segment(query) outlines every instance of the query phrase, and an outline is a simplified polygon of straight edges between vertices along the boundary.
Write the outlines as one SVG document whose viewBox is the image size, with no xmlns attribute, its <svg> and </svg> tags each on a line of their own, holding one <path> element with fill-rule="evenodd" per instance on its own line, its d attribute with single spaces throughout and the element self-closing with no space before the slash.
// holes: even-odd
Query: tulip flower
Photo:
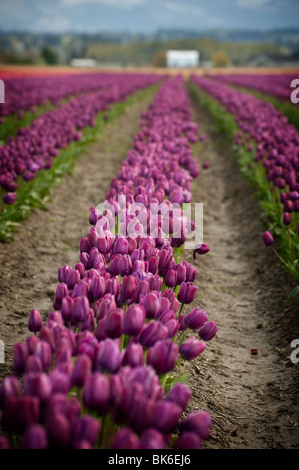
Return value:
<svg viewBox="0 0 299 470">
<path fill-rule="evenodd" d="M 169 338 L 165 340 L 159 340 L 151 347 L 149 349 L 147 357 L 147 364 L 152 366 L 156 370 L 158 374 L 164 374 L 172 370 L 176 363 L 178 358 L 178 352 L 179 348 L 177 344 L 173 343 Z"/>
<path fill-rule="evenodd" d="M 108 409 L 110 390 L 109 381 L 107 377 L 103 374 L 99 372 L 95 372 L 85 384 L 83 390 L 83 401 L 85 406 L 90 409 L 97 411 L 100 415 L 105 414 Z"/>
<path fill-rule="evenodd" d="M 96 366 L 97 370 L 102 371 L 108 371 L 114 373 L 118 370 L 121 364 L 122 360 L 122 355 L 116 342 L 109 338 L 108 338 L 100 343 L 97 355 L 96 362 Z"/>
<path fill-rule="evenodd" d="M 122 364 L 125 365 L 129 365 L 133 367 L 142 366 L 144 363 L 144 351 L 142 345 L 138 343 L 131 343 L 125 348 Z"/>
<path fill-rule="evenodd" d="M 187 304 L 191 303 L 194 299 L 196 294 L 197 288 L 198 287 L 194 286 L 191 282 L 184 282 L 180 285 L 177 297 L 179 301 L 183 304 Z"/>
<path fill-rule="evenodd" d="M 182 409 L 183 410 L 185 410 L 190 399 L 192 395 L 192 393 L 190 389 L 187 385 L 180 383 L 175 383 L 168 393 L 167 394 L 165 398 L 168 402 L 169 401 L 173 402 L 179 405 Z"/>
<path fill-rule="evenodd" d="M 209 321 L 199 330 L 198 334 L 201 339 L 205 341 L 209 341 L 210 340 L 214 337 L 218 330 L 218 328 L 217 324 L 213 321 Z"/>
<path fill-rule="evenodd" d="M 170 401 L 160 400 L 155 406 L 154 412 L 152 418 L 152 425 L 161 432 L 167 434 L 172 432 L 178 421 L 182 412 L 182 408 L 175 403 Z"/>
<path fill-rule="evenodd" d="M 193 255 L 194 261 L 196 258 L 196 254 L 201 255 L 205 254 L 210 251 L 210 248 L 208 244 L 204 243 L 202 244 L 200 244 L 196 245 L 194 250 L 193 251 Z"/>
<path fill-rule="evenodd" d="M 203 310 L 199 310 L 199 308 L 195 307 L 192 311 L 185 315 L 184 320 L 185 324 L 190 328 L 194 330 L 196 330 L 202 327 L 208 319 L 208 317 L 205 311 Z"/>
<path fill-rule="evenodd" d="M 162 340 L 166 338 L 168 334 L 168 330 L 167 329 L 160 321 L 156 321 L 152 320 L 146 325 L 140 335 L 140 341 L 143 346 L 147 348 L 148 347 L 152 346 L 158 341 Z"/>
<path fill-rule="evenodd" d="M 175 444 L 175 449 L 200 449 L 202 440 L 199 435 L 194 432 L 184 431 L 179 436 Z"/>
<path fill-rule="evenodd" d="M 33 425 L 29 426 L 24 435 L 21 442 L 21 447 L 24 449 L 47 449 L 48 447 L 48 440 L 46 431 L 41 425 L 37 424 L 31 424 Z"/>
<path fill-rule="evenodd" d="M 187 417 L 182 420 L 179 425 L 179 430 L 182 432 L 188 431 L 193 432 L 199 435 L 199 437 L 203 439 L 209 436 L 210 434 L 211 418 L 208 412 L 203 410 L 190 413 Z"/>
<path fill-rule="evenodd" d="M 195 358 L 201 354 L 204 350 L 206 346 L 204 342 L 195 339 L 195 337 L 190 337 L 180 345 L 179 350 L 180 356 L 184 359 L 189 361 Z"/>
<path fill-rule="evenodd" d="M 133 431 L 133 430 L 128 427 L 124 427 L 119 430 L 116 433 L 112 444 L 111 449 L 139 449 L 139 439 L 137 435 Z"/>
<path fill-rule="evenodd" d="M 128 307 L 128 309 L 124 312 L 122 320 L 122 329 L 123 333 L 128 335 L 135 336 L 139 334 L 144 324 L 146 312 L 144 307 L 135 304 Z"/>
<path fill-rule="evenodd" d="M 274 243 L 274 240 L 272 235 L 271 232 L 267 231 L 265 231 L 262 236 L 264 244 L 266 245 L 264 246 L 268 246 Z"/>
<path fill-rule="evenodd" d="M 10 192 L 12 193 L 7 193 L 7 194 L 3 196 L 3 200 L 5 204 L 10 205 L 15 203 L 17 198 L 17 194 L 14 192 Z"/>
</svg>

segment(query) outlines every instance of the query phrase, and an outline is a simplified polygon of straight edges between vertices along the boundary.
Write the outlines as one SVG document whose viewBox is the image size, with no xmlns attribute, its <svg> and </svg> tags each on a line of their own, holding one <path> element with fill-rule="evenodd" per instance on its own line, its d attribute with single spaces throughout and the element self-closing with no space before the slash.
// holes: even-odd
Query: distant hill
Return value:
<svg viewBox="0 0 299 470">
<path fill-rule="evenodd" d="M 0 32 L 0 62 L 13 62 L 43 63 L 46 57 L 45 49 L 57 58 L 57 63 L 68 64 L 72 58 L 80 58 L 84 57 L 95 59 L 101 64 L 132 65 L 149 65 L 153 63 L 153 58 L 169 49 L 198 49 L 202 61 L 212 61 L 214 55 L 220 51 L 228 56 L 231 65 L 246 65 L 257 57 L 269 57 L 275 60 L 278 64 L 298 60 L 299 48 L 299 28 L 297 29 L 285 29 L 265 31 L 233 30 L 214 29 L 206 30 L 162 29 L 150 34 L 133 34 L 126 32 L 111 33 L 101 32 L 94 34 L 65 32 L 65 34 L 36 34 L 28 32 Z"/>
</svg>

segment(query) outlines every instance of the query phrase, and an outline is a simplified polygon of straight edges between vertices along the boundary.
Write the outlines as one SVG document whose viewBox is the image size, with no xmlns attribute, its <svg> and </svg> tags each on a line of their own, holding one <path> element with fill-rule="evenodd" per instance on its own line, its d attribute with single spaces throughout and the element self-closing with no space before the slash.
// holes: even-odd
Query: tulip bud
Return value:
<svg viewBox="0 0 299 470">
<path fill-rule="evenodd" d="M 164 374 L 168 372 L 173 369 L 176 364 L 178 357 L 179 346 L 169 339 L 156 341 L 153 346 L 149 348 L 147 359 L 147 364 L 152 366 L 156 370 L 159 375 Z"/>
<path fill-rule="evenodd" d="M 131 343 L 125 348 L 122 364 L 124 365 L 128 365 L 132 367 L 142 366 L 144 363 L 144 351 L 142 345 L 138 343 Z"/>
<path fill-rule="evenodd" d="M 143 330 L 140 336 L 140 341 L 143 346 L 147 348 L 148 347 L 153 346 L 157 341 L 165 339 L 167 337 L 168 331 L 166 327 L 159 321 L 157 321 L 153 320 L 148 323 Z"/>
<path fill-rule="evenodd" d="M 135 304 L 128 307 L 128 308 L 124 313 L 122 321 L 122 329 L 123 333 L 128 335 L 135 336 L 139 334 L 144 324 L 145 318 L 145 311 L 144 307 Z"/>
<path fill-rule="evenodd" d="M 195 337 L 191 337 L 181 344 L 179 348 L 179 352 L 182 358 L 186 360 L 191 360 L 195 358 L 203 352 L 206 346 L 205 345 L 202 341 L 196 340 Z"/>
<path fill-rule="evenodd" d="M 86 296 L 80 296 L 74 298 L 74 302 L 72 310 L 72 314 L 71 321 L 73 325 L 76 325 L 77 323 L 85 321 L 88 317 L 89 315 L 90 307 L 88 299 Z"/>
<path fill-rule="evenodd" d="M 26 362 L 29 355 L 29 350 L 26 341 L 21 341 L 23 342 L 16 343 L 13 347 L 13 368 L 14 372 L 24 372 L 26 366 Z"/>
<path fill-rule="evenodd" d="M 161 432 L 165 434 L 171 433 L 176 426 L 179 420 L 182 410 L 180 406 L 173 402 L 164 400 L 161 400 L 156 403 L 153 414 L 152 419 L 152 425 L 156 428 Z"/>
<path fill-rule="evenodd" d="M 99 299 L 103 297 L 105 293 L 106 285 L 105 279 L 102 275 L 98 277 L 93 277 L 91 283 L 89 293 L 90 291 L 90 297 L 93 301 L 97 299 Z"/>
<path fill-rule="evenodd" d="M 187 304 L 191 303 L 194 299 L 196 294 L 197 288 L 198 287 L 194 286 L 191 282 L 183 282 L 180 286 L 177 297 L 179 301 L 183 304 Z"/>
<path fill-rule="evenodd" d="M 198 334 L 201 339 L 205 341 L 208 341 L 214 337 L 218 330 L 218 328 L 217 324 L 213 321 L 210 321 L 204 325 L 199 331 Z"/>
<path fill-rule="evenodd" d="M 58 449 L 65 448 L 69 448 L 70 444 L 71 444 L 72 430 L 71 424 L 67 417 L 63 413 L 59 412 L 52 412 L 47 419 L 46 428 L 50 446 Z"/>
<path fill-rule="evenodd" d="M 110 394 L 110 387 L 108 378 L 103 374 L 99 372 L 95 372 L 85 384 L 83 390 L 83 401 L 85 406 L 90 409 L 97 411 L 100 415 L 104 414 L 108 411 L 108 407 Z"/>
<path fill-rule="evenodd" d="M 0 389 L 0 409 L 4 410 L 3 409 L 5 405 L 6 400 L 10 398 L 10 397 L 14 397 L 17 398 L 20 394 L 20 385 L 18 380 L 15 376 L 11 375 L 4 378 Z"/>
<path fill-rule="evenodd" d="M 48 342 L 44 341 L 45 340 L 40 340 L 37 344 L 35 349 L 34 352 L 34 356 L 39 358 L 41 361 L 43 368 L 44 372 L 48 370 L 51 364 L 52 360 L 52 356 L 51 347 Z"/>
<path fill-rule="evenodd" d="M 164 284 L 168 287 L 175 287 L 177 283 L 177 272 L 173 269 L 169 269 L 166 274 L 164 278 Z"/>
<path fill-rule="evenodd" d="M 154 428 L 148 428 L 143 431 L 143 432 L 141 436 L 140 443 L 140 449 L 166 449 L 167 445 L 164 437 L 163 434 Z"/>
<path fill-rule="evenodd" d="M 285 212 L 283 215 L 283 224 L 287 226 L 291 224 L 291 214 L 289 212 Z"/>
<path fill-rule="evenodd" d="M 184 384 L 180 383 L 175 383 L 168 393 L 167 394 L 165 399 L 168 401 L 171 401 L 179 405 L 182 409 L 183 410 L 185 410 L 190 399 L 192 395 L 192 393 L 188 386 Z"/>
<path fill-rule="evenodd" d="M 204 310 L 200 310 L 198 309 L 200 308 L 196 307 L 184 317 L 185 324 L 190 328 L 194 330 L 201 328 L 208 319 L 208 317 L 205 311 Z"/>
<path fill-rule="evenodd" d="M 177 449 L 200 449 L 201 445 L 201 439 L 197 434 L 193 432 L 186 431 L 182 433 L 181 433 L 176 442 L 174 448 Z"/>
<path fill-rule="evenodd" d="M 114 373 L 118 371 L 122 361 L 122 355 L 116 342 L 109 338 L 108 338 L 101 342 L 100 342 L 96 360 L 96 366 L 97 370 L 102 371 L 106 371 Z"/>
<path fill-rule="evenodd" d="M 74 289 L 74 287 L 80 280 L 81 279 L 79 271 L 75 270 L 77 269 L 72 269 L 70 270 L 69 270 L 66 276 L 66 281 L 68 289 L 70 290 Z"/>
<path fill-rule="evenodd" d="M 13 192 L 9 193 L 7 193 L 7 194 L 3 196 L 3 200 L 5 204 L 10 205 L 15 203 L 17 198 L 17 194 Z"/>
<path fill-rule="evenodd" d="M 139 449 L 139 439 L 137 435 L 133 432 L 131 428 L 127 427 L 123 427 L 116 432 L 111 448 L 112 449 Z"/>
<path fill-rule="evenodd" d="M 268 246 L 274 243 L 274 240 L 272 235 L 269 231 L 265 231 L 262 236 L 264 244 L 266 245 L 264 246 Z"/>
<path fill-rule="evenodd" d="M 22 449 L 47 449 L 48 445 L 48 441 L 46 432 L 44 428 L 40 425 L 38 424 L 34 424 L 30 426 L 29 426 L 24 435 L 22 439 L 21 444 Z"/>
<path fill-rule="evenodd" d="M 37 397 L 29 396 L 24 396 L 22 397 L 11 397 L 6 400 L 5 405 L 3 412 L 2 419 L 2 425 L 3 431 L 10 433 L 16 434 L 20 434 L 24 433 L 27 428 L 32 424 L 38 423 L 39 417 L 39 401 Z"/>
<path fill-rule="evenodd" d="M 188 431 L 196 433 L 201 439 L 207 438 L 210 434 L 211 418 L 208 412 L 203 410 L 190 413 L 185 419 L 180 422 L 179 426 L 179 430 L 182 432 Z"/>
<path fill-rule="evenodd" d="M 95 446 L 98 439 L 101 427 L 99 420 L 89 415 L 85 415 L 76 421 L 74 431 L 74 438 L 75 442 L 79 442 L 86 441 L 90 444 L 91 448 Z"/>
<path fill-rule="evenodd" d="M 203 255 L 201 254 L 205 254 L 210 251 L 210 246 L 209 248 L 208 244 L 202 243 L 204 244 L 199 244 L 195 246 L 195 248 L 193 252 L 193 258 L 196 259 L 196 254 Z"/>
<path fill-rule="evenodd" d="M 41 403 L 46 403 L 50 396 L 52 392 L 52 388 L 49 376 L 44 373 L 38 374 L 40 373 L 32 373 L 32 372 L 24 375 L 24 395 L 29 395 L 38 397 Z"/>
</svg>

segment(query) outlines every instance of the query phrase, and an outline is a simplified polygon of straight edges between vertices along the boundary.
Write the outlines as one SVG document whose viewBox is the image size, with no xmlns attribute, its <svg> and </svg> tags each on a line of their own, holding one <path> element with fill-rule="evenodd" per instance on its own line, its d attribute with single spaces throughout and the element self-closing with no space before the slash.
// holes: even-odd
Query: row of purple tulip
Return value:
<svg viewBox="0 0 299 470">
<path fill-rule="evenodd" d="M 84 93 L 107 88 L 119 84 L 119 79 L 123 80 L 127 78 L 127 74 L 104 73 L 73 74 L 42 77 L 33 77 L 11 78 L 5 79 L 5 103 L 0 105 L 0 117 L 4 118 L 13 114 L 21 118 L 25 111 L 33 111 L 36 107 L 45 105 L 48 101 L 55 106 L 58 106 L 60 101 L 69 97 Z"/>
<path fill-rule="evenodd" d="M 254 90 L 275 97 L 282 101 L 286 101 L 290 102 L 290 96 L 292 91 L 291 84 L 294 79 L 298 78 L 298 76 L 294 74 L 223 74 L 219 75 L 215 74 L 210 77 L 225 84 L 230 84 Z"/>
<path fill-rule="evenodd" d="M 291 224 L 293 218 L 295 222 L 299 208 L 299 132 L 292 124 L 288 124 L 287 118 L 271 104 L 258 99 L 252 95 L 234 89 L 224 84 L 193 75 L 191 80 L 207 92 L 221 104 L 227 111 L 233 115 L 240 130 L 235 137 L 235 144 L 240 145 L 245 145 L 249 151 L 255 151 L 253 158 L 255 162 L 262 162 L 268 181 L 280 193 L 280 206 L 282 211 L 281 222 L 286 226 Z"/>
<path fill-rule="evenodd" d="M 116 224 L 107 208 L 100 214 L 99 207 L 90 209 L 91 231 L 80 242 L 80 259 L 74 267 L 64 266 L 58 269 L 58 282 L 53 307 L 44 324 L 39 311 L 31 310 L 28 325 L 32 334 L 14 346 L 13 374 L 4 379 L 0 391 L 0 403 L 4 436 L 0 437 L 0 446 L 4 448 L 12 446 L 24 448 L 40 448 L 185 449 L 199 449 L 203 440 L 210 435 L 211 417 L 207 411 L 201 410 L 185 415 L 192 393 L 188 386 L 174 379 L 181 375 L 184 362 L 197 357 L 204 351 L 206 344 L 217 332 L 217 323 L 208 320 L 207 313 L 194 306 L 188 312 L 188 307 L 195 299 L 197 288 L 194 284 L 197 271 L 188 261 L 178 261 L 175 252 L 184 242 L 186 234 L 165 237 L 159 224 L 154 236 L 138 232 L 137 221 L 129 235 L 112 234 Z M 172 200 L 181 202 L 191 199 L 191 180 L 199 174 L 200 169 L 191 152 L 191 144 L 197 140 L 197 127 L 191 120 L 190 105 L 181 77 L 177 76 L 164 83 L 146 113 L 141 116 L 141 130 L 136 136 L 133 149 L 128 153 L 117 178 L 113 179 L 106 198 L 107 207 L 114 208 L 117 221 L 122 214 L 122 223 L 128 228 L 132 220 L 130 210 L 134 204 L 140 204 L 148 214 L 151 203 L 160 203 L 163 211 L 163 201 L 169 208 Z M 195 247 L 194 256 L 206 253 L 210 248 L 204 244 Z M 168 216 L 174 223 L 178 212 L 169 210 Z M 125 197 L 125 206 L 119 205 L 118 193 Z M 190 232 L 192 224 L 183 225 Z"/>
<path fill-rule="evenodd" d="M 110 79 L 101 83 L 107 85 L 102 90 L 90 91 L 75 97 L 69 102 L 43 114 L 32 122 L 29 127 L 19 129 L 16 137 L 10 137 L 5 145 L 0 146 L 0 184 L 8 193 L 2 198 L 6 204 L 12 204 L 16 201 L 18 185 L 16 181 L 18 177 L 22 177 L 25 182 L 31 180 L 39 170 L 51 168 L 54 159 L 58 154 L 60 149 L 67 147 L 71 142 L 82 139 L 82 129 L 88 126 L 94 126 L 96 117 L 99 112 L 107 109 L 111 104 L 125 100 L 127 96 L 134 93 L 141 88 L 145 88 L 159 81 L 161 77 L 154 75 L 131 75 L 115 74 L 114 80 Z M 88 82 L 87 78 L 82 77 L 85 88 Z M 80 82 L 80 75 L 75 79 Z"/>
</svg>

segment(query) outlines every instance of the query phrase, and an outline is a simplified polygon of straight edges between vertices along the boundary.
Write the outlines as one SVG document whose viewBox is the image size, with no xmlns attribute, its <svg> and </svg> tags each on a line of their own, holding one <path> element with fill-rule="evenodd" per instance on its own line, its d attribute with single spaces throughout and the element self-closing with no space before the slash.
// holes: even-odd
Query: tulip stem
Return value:
<svg viewBox="0 0 299 470">
<path fill-rule="evenodd" d="M 272 246 L 272 249 L 273 251 L 280 260 L 281 262 L 287 266 L 288 266 L 288 265 L 278 253 Z"/>
</svg>

